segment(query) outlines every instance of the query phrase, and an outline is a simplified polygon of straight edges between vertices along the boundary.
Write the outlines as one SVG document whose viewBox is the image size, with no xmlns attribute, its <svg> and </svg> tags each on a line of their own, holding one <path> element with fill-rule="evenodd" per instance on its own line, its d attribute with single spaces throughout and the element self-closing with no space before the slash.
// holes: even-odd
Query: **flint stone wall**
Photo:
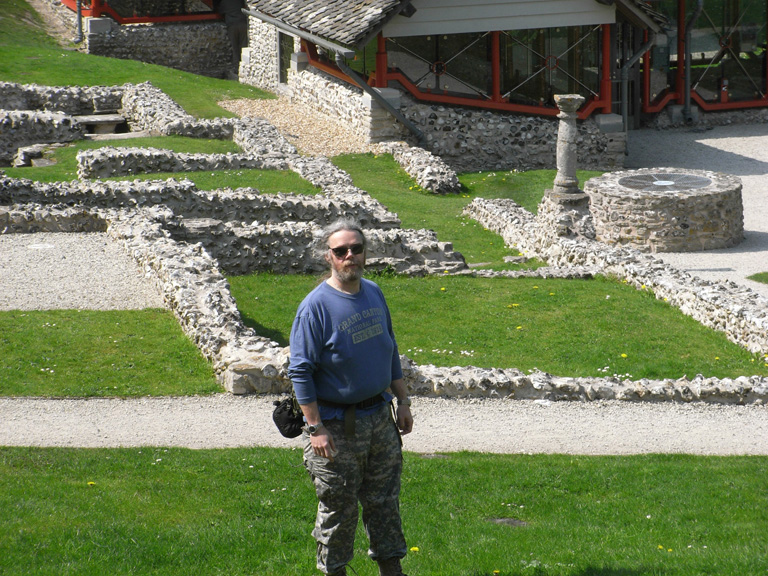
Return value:
<svg viewBox="0 0 768 576">
<path fill-rule="evenodd" d="M 219 378 L 227 390 L 236 393 L 286 391 L 290 385 L 286 375 L 288 351 L 255 334 L 243 324 L 216 260 L 201 245 L 178 240 L 180 229 L 190 224 L 164 204 L 174 199 L 195 214 L 194 185 L 190 182 L 145 183 L 147 189 L 133 190 L 138 183 L 109 184 L 93 182 L 48 185 L 0 177 L 0 232 L 80 232 L 105 230 L 120 242 L 160 284 L 167 305 L 174 311 L 183 328 L 214 365 Z M 665 286 L 670 293 L 681 291 L 680 307 L 685 313 L 690 301 L 712 301 L 713 328 L 727 330 L 734 319 L 747 326 L 746 333 L 753 334 L 755 324 L 763 321 L 762 336 L 766 337 L 765 301 L 749 290 L 732 284 L 704 283 L 711 295 L 701 294 L 702 283 L 685 274 L 651 260 L 648 269 L 641 269 L 634 260 L 645 256 L 628 249 L 606 249 L 598 243 L 568 240 L 551 233 L 552 228 L 535 221 L 528 212 L 510 202 L 476 200 L 467 210 L 485 225 L 500 232 L 508 243 L 549 260 L 555 266 L 530 272 L 537 277 L 586 277 L 595 273 L 615 273 L 615 266 L 636 286 Z M 615 378 L 562 378 L 538 372 L 527 375 L 515 370 L 420 366 L 401 356 L 408 388 L 415 393 L 458 396 L 495 396 L 565 400 L 612 399 L 650 401 L 672 400 L 763 404 L 768 398 L 768 379 L 756 377 L 721 380 L 699 376 L 691 380 L 621 381 Z M 354 188 L 349 177 L 324 158 L 288 157 L 292 168 L 323 189 L 325 197 L 334 204 L 342 197 L 384 216 L 380 222 L 398 221 L 364 192 Z M 236 228 L 231 199 L 243 191 L 224 192 L 218 209 L 231 228 Z M 194 128 L 194 122 L 181 113 L 169 123 L 159 116 L 154 117 L 155 124 Z M 540 211 L 556 222 L 575 222 L 581 217 L 557 215 L 556 207 Z M 765 351 L 764 341 L 747 343 L 748 349 Z M 488 275 L 492 272 L 462 270 L 455 273 Z M 84 207 L 78 194 L 92 196 Z M 518 276 L 525 272 L 502 272 L 501 276 Z M 661 277 L 651 283 L 654 270 L 660 270 Z M 668 281 L 665 274 L 680 279 L 678 284 Z M 287 149 L 279 142 L 268 149 Z M 449 251 L 450 245 L 438 246 L 438 250 Z M 384 244 L 392 244 L 386 234 Z"/>
<path fill-rule="evenodd" d="M 82 87 L 77 86 L 55 87 L 32 84 L 22 84 L 0 81 L 0 100 L 4 109 L 11 110 L 39 111 L 54 112 L 70 115 L 89 115 L 107 112 L 115 112 L 121 108 L 124 89 L 122 86 L 104 86 Z"/>
<path fill-rule="evenodd" d="M 157 64 L 208 76 L 221 77 L 231 68 L 231 48 L 223 21 L 213 21 L 174 23 L 132 24 L 118 25 L 112 18 L 83 18 L 82 24 L 84 41 L 80 49 L 86 53 Z M 195 0 L 134 0 L 121 2 L 115 8 L 126 16 L 141 15 L 164 15 L 175 14 L 177 10 L 187 13 L 208 10 Z M 61 22 L 75 34 L 77 23 L 77 14 L 63 5 L 60 0 L 43 0 Z"/>
<path fill-rule="evenodd" d="M 106 210 L 112 208 L 141 208 L 166 206 L 181 218 L 190 220 L 215 219 L 222 222 L 275 224 L 285 222 L 313 222 L 321 227 L 345 215 L 359 220 L 366 227 L 386 229 L 399 228 L 399 221 L 380 207 L 348 200 L 323 196 L 304 196 L 288 194 L 264 195 L 253 189 L 245 188 L 234 190 L 199 191 L 190 180 L 168 180 L 121 182 L 81 181 L 49 184 L 0 176 L 0 206 L 10 206 L 16 204 L 60 206 L 82 206 Z M 11 227 L 4 232 L 25 232 Z"/>
<path fill-rule="evenodd" d="M 24 147 L 39 143 L 69 142 L 83 138 L 85 130 L 69 116 L 63 114 L 51 112 L 31 112 L 15 110 L 0 110 L 0 166 L 7 166 L 11 165 L 18 149 Z"/>
<path fill-rule="evenodd" d="M 278 30 L 273 26 L 267 24 L 256 18 L 249 17 L 249 46 L 243 50 L 239 75 L 242 82 L 259 87 L 264 90 L 275 92 L 280 91 L 280 73 L 277 55 L 279 49 L 278 40 Z"/>
<path fill-rule="evenodd" d="M 418 146 L 410 146 L 403 142 L 393 142 L 381 145 L 380 149 L 391 154 L 399 164 L 418 184 L 423 190 L 439 194 L 460 193 L 461 185 L 456 174 L 441 158 Z"/>
<path fill-rule="evenodd" d="M 642 251 L 661 252 L 682 252 L 726 248 L 739 244 L 744 238 L 742 192 L 741 180 L 735 176 L 708 171 L 673 168 L 648 169 L 617 172 L 590 179 L 584 184 L 584 192 L 590 197 L 590 210 L 593 220 L 597 239 L 608 244 L 627 245 Z M 701 188 L 670 191 L 663 188 L 638 190 L 621 185 L 621 178 L 660 174 L 685 175 L 711 180 L 711 184 Z"/>
<path fill-rule="evenodd" d="M 102 29 L 86 25 L 84 49 L 87 53 L 166 66 L 192 73 L 221 78 L 233 65 L 231 59 L 231 47 L 224 22 L 216 21 L 173 23 L 130 24 L 119 25 L 113 21 L 103 18 L 111 23 L 108 31 L 91 33 L 89 29 Z"/>
<path fill-rule="evenodd" d="M 247 154 L 224 153 L 214 154 L 192 153 L 175 153 L 171 151 L 153 148 L 114 148 L 107 147 L 94 150 L 84 150 L 77 153 L 78 177 L 83 179 L 115 177 L 143 173 L 166 172 L 174 173 L 219 170 L 261 169 L 287 170 L 287 161 L 280 159 L 261 158 Z"/>
<path fill-rule="evenodd" d="M 26 232 L 43 231 L 68 232 L 106 231 L 126 248 L 148 275 L 156 278 L 168 307 L 173 310 L 183 328 L 213 365 L 226 389 L 234 393 L 284 393 L 290 385 L 286 373 L 289 351 L 258 335 L 244 325 L 216 260 L 199 244 L 192 245 L 173 239 L 164 226 L 174 215 L 169 209 L 159 206 L 134 209 L 109 209 L 74 207 L 62 205 L 19 205 L 0 209 L 0 230 L 7 218 L 27 225 Z M 528 374 L 513 369 L 445 368 L 428 365 L 418 366 L 405 356 L 401 356 L 406 383 L 412 393 L 435 396 L 464 397 L 502 397 L 523 399 L 576 400 L 584 401 L 606 399 L 633 401 L 665 401 L 762 404 L 768 400 L 768 379 L 755 377 L 724 379 L 697 377 L 692 379 L 621 381 L 615 378 L 562 378 L 539 372 Z"/>
</svg>

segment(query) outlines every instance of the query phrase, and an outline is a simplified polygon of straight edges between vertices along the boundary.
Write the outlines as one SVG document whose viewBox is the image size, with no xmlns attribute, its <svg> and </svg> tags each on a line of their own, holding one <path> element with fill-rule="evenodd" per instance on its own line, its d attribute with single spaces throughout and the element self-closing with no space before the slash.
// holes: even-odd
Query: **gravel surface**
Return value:
<svg viewBox="0 0 768 576">
<path fill-rule="evenodd" d="M 497 453 L 553 453 L 622 455 L 648 453 L 684 453 L 704 455 L 768 455 L 768 407 L 664 404 L 642 404 L 616 401 L 591 403 L 477 399 L 467 400 L 416 398 L 413 405 L 415 423 L 414 432 L 404 437 L 404 449 L 419 453 L 430 453 L 466 450 Z M 206 397 L 117 399 L 69 399 L 65 400 L 0 398 L 0 445 L 75 447 L 108 447 L 153 446 L 203 448 L 253 446 L 300 447 L 301 439 L 286 439 L 279 435 L 271 419 L 273 397 L 240 397 L 221 394 Z"/>
<path fill-rule="evenodd" d="M 285 96 L 277 99 L 263 100 L 242 99 L 217 102 L 221 107 L 241 117 L 257 117 L 266 119 L 278 129 L 284 137 L 302 153 L 307 155 L 332 157 L 336 155 L 374 151 L 376 146 L 370 145 L 350 130 L 346 129 L 333 118 L 301 105 L 291 104 Z"/>
<path fill-rule="evenodd" d="M 163 307 L 163 300 L 154 283 L 142 276 L 138 264 L 116 243 L 103 233 L 72 234 L 62 233 L 37 233 L 33 234 L 0 234 L 0 310 L 93 309 L 140 309 L 152 307 Z"/>
</svg>

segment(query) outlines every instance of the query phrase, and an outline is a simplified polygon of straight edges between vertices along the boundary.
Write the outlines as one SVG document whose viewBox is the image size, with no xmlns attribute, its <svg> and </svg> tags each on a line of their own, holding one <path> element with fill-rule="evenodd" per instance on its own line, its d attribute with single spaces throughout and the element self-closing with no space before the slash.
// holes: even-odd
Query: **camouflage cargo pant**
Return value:
<svg viewBox="0 0 768 576">
<path fill-rule="evenodd" d="M 354 540 L 358 519 L 358 501 L 361 505 L 363 523 L 370 542 L 369 556 L 374 560 L 383 560 L 394 557 L 403 558 L 406 554 L 406 544 L 401 526 L 399 503 L 400 481 L 402 469 L 402 455 L 399 433 L 391 416 L 389 404 L 385 404 L 373 414 L 356 418 L 355 436 L 349 438 L 345 436 L 344 421 L 332 420 L 324 423 L 333 436 L 338 453 L 333 462 L 315 455 L 305 431 L 304 463 L 313 481 L 318 499 L 318 509 L 313 535 L 317 543 L 317 568 L 327 574 L 338 571 L 352 560 L 354 552 Z"/>
</svg>

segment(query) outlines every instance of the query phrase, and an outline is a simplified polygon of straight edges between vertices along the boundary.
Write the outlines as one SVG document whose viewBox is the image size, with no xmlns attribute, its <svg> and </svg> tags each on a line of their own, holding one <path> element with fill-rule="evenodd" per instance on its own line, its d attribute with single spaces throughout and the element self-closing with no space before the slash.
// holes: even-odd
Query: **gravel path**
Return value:
<svg viewBox="0 0 768 576">
<path fill-rule="evenodd" d="M 768 407 L 664 404 L 643 404 L 615 401 L 594 403 L 492 400 L 488 399 L 464 400 L 415 398 L 413 408 L 415 423 L 414 432 L 404 437 L 404 446 L 407 451 L 429 453 L 465 450 L 498 453 L 562 453 L 596 455 L 602 454 L 683 453 L 703 455 L 768 455 Z M 203 448 L 253 446 L 300 447 L 301 439 L 289 440 L 279 435 L 271 420 L 272 397 L 239 397 L 222 394 L 208 397 L 64 400 L 0 398 L 0 445 L 75 447 L 96 447 L 153 446 Z"/>
<path fill-rule="evenodd" d="M 241 99 L 218 102 L 221 107 L 241 117 L 258 117 L 265 118 L 279 130 L 284 137 L 302 153 L 307 155 L 332 157 L 336 155 L 374 151 L 376 146 L 370 145 L 350 130 L 341 125 L 333 118 L 301 105 L 292 104 L 283 96 L 276 99 L 266 100 Z"/>
</svg>

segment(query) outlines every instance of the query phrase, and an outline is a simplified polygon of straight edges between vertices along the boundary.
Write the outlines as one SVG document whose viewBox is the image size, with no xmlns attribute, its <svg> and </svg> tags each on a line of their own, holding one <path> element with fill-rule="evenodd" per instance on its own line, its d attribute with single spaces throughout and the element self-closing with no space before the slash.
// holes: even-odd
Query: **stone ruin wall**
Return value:
<svg viewBox="0 0 768 576">
<path fill-rule="evenodd" d="M 475 200 L 467 213 L 502 236 L 506 243 L 547 260 L 553 267 L 530 271 L 496 273 L 467 270 L 448 244 L 438 243 L 432 232 L 401 230 L 396 219 L 326 159 L 299 157 L 272 127 L 235 121 L 205 122 L 200 126 L 147 84 L 125 90 L 144 117 L 132 121 L 158 133 L 219 133 L 236 135 L 264 155 L 285 155 L 292 168 L 323 191 L 320 197 L 256 196 L 249 190 L 200 192 L 188 181 L 173 181 L 105 183 L 88 180 L 52 185 L 0 177 L 0 231 L 17 233 L 44 231 L 69 232 L 104 231 L 120 242 L 156 282 L 183 328 L 210 361 L 226 390 L 236 393 L 285 391 L 289 385 L 286 373 L 289 352 L 244 326 L 221 269 L 251 269 L 258 259 L 275 266 L 304 252 L 321 215 L 331 218 L 333 206 L 345 214 L 351 205 L 378 227 L 371 232 L 373 257 L 382 267 L 403 261 L 403 255 L 419 253 L 405 271 L 412 274 L 441 272 L 487 276 L 586 277 L 600 273 L 622 277 L 640 289 L 644 284 L 706 325 L 726 332 L 730 338 L 752 351 L 768 352 L 768 303 L 747 288 L 700 281 L 628 248 L 610 248 L 596 242 L 568 240 L 552 234 L 552 222 L 537 222 L 532 215 L 510 202 Z M 652 401 L 672 400 L 736 403 L 764 403 L 768 397 L 768 379 L 746 376 L 733 380 L 698 377 L 673 381 L 620 381 L 615 378 L 564 378 L 538 372 L 527 375 L 517 370 L 421 366 L 402 356 L 407 385 L 415 394 L 580 400 L 610 399 Z M 258 254 L 245 240 L 267 237 Z M 541 213 L 559 223 L 564 218 L 543 206 Z M 160 109 L 169 105 L 167 117 Z"/>
<path fill-rule="evenodd" d="M 155 64 L 213 77 L 223 77 L 231 67 L 231 48 L 224 23 L 220 21 L 210 21 L 175 23 L 129 24 L 119 25 L 109 17 L 82 19 L 83 42 L 80 49 L 86 53 Z M 163 15 L 175 12 L 178 7 L 187 12 L 199 11 L 199 2 L 191 0 L 123 0 L 118 7 L 128 15 L 135 10 L 138 15 Z M 51 11 L 75 36 L 77 23 L 76 13 L 61 4 L 60 0 L 43 0 Z"/>
<path fill-rule="evenodd" d="M 231 60 L 231 47 L 224 24 L 218 21 L 209 21 L 190 23 L 117 24 L 106 18 L 90 19 L 84 31 L 84 51 L 91 54 L 155 64 L 206 76 L 222 78 L 232 66 Z"/>
<path fill-rule="evenodd" d="M 246 83 L 274 93 L 280 91 L 280 74 L 278 66 L 278 60 L 276 56 L 278 52 L 278 30 L 273 26 L 266 24 L 255 18 L 249 18 L 249 46 L 243 50 L 241 59 L 240 76 L 242 82 L 245 78 L 249 79 Z"/>
</svg>

